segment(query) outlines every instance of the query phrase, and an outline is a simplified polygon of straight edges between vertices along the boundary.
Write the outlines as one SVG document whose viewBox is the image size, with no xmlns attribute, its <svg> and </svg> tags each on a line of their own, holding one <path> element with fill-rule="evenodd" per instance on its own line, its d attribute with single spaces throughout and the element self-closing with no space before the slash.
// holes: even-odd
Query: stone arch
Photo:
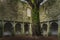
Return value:
<svg viewBox="0 0 60 40">
<path fill-rule="evenodd" d="M 57 35 L 58 33 L 58 23 L 54 22 L 52 22 L 50 26 L 50 31 L 51 35 Z"/>
<path fill-rule="evenodd" d="M 21 32 L 21 23 L 17 22 L 19 23 L 16 23 L 15 28 L 16 35 L 19 35 Z"/>
<path fill-rule="evenodd" d="M 8 31 L 12 32 L 13 28 L 13 26 L 10 22 L 6 22 L 4 25 L 4 31 Z"/>
<path fill-rule="evenodd" d="M 0 21 L 0 37 L 2 37 L 3 33 L 3 27 Z"/>
<path fill-rule="evenodd" d="M 29 28 L 29 24 L 27 23 L 25 23 L 24 26 L 25 33 L 28 34 Z"/>
<path fill-rule="evenodd" d="M 47 36 L 47 29 L 48 25 L 45 23 L 43 24 L 42 25 L 42 34 L 43 36 Z"/>
<path fill-rule="evenodd" d="M 43 24 L 42 27 L 43 30 L 46 31 L 47 31 L 47 24 Z"/>
<path fill-rule="evenodd" d="M 2 37 L 2 36 L 3 30 L 2 32 L 3 28 L 1 26 L 0 28 L 0 37 Z"/>
<path fill-rule="evenodd" d="M 17 31 L 21 32 L 21 24 L 19 23 L 18 22 L 15 26 L 15 31 Z"/>
<path fill-rule="evenodd" d="M 13 30 L 13 26 L 10 22 L 6 22 L 4 25 L 4 31 L 3 35 L 6 36 L 12 36 Z"/>
</svg>

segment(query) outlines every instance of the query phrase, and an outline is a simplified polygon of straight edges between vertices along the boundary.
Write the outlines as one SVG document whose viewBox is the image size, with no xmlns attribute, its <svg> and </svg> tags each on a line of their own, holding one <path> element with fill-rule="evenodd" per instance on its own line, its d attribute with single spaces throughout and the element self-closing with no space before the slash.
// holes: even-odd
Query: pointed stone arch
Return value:
<svg viewBox="0 0 60 40">
<path fill-rule="evenodd" d="M 27 23 L 25 23 L 24 26 L 25 33 L 28 34 L 29 32 L 29 24 Z"/>
<path fill-rule="evenodd" d="M 42 30 L 47 31 L 47 27 L 48 25 L 47 24 L 43 24 L 42 26 Z"/>
<path fill-rule="evenodd" d="M 16 23 L 15 28 L 16 35 L 20 35 L 21 33 L 21 23 L 17 22 L 19 23 Z"/>
<path fill-rule="evenodd" d="M 48 25 L 45 23 L 43 23 L 42 26 L 42 34 L 43 36 L 47 36 L 47 29 Z"/>
<path fill-rule="evenodd" d="M 54 22 L 52 22 L 50 26 L 50 31 L 51 35 L 55 35 L 54 36 L 56 35 L 57 37 L 58 31 L 58 23 Z"/>
<path fill-rule="evenodd" d="M 10 22 L 6 22 L 4 25 L 4 31 L 3 36 L 12 36 L 13 30 L 13 26 Z"/>
<path fill-rule="evenodd" d="M 4 31 L 8 31 L 12 32 L 13 28 L 13 26 L 10 22 L 6 22 L 4 25 Z"/>
</svg>

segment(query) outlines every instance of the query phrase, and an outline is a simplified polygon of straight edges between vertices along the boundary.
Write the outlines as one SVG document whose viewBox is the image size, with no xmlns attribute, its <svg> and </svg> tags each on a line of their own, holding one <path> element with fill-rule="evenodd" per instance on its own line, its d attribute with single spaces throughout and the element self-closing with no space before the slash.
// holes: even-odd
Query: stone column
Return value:
<svg viewBox="0 0 60 40">
<path fill-rule="evenodd" d="M 0 29 L 1 27 L 0 32 L 0 37 L 4 36 L 3 35 L 3 31 L 4 32 L 3 28 L 4 22 L 3 24 L 1 20 L 0 23 Z"/>
<path fill-rule="evenodd" d="M 58 20 L 58 39 L 60 40 L 60 20 Z"/>
<path fill-rule="evenodd" d="M 32 27 L 30 22 L 29 27 L 29 35 L 32 35 Z"/>
<path fill-rule="evenodd" d="M 24 34 L 24 23 L 21 23 L 21 33 Z"/>
<path fill-rule="evenodd" d="M 2 30 L 4 34 L 4 25 L 5 23 L 2 19 L 2 27 L 3 29 Z M 3 33 L 2 35 L 4 36 Z"/>
<path fill-rule="evenodd" d="M 47 37 L 49 35 L 50 27 L 50 23 L 48 21 L 47 23 Z"/>
<path fill-rule="evenodd" d="M 15 27 L 16 23 L 14 21 L 13 23 L 13 29 L 14 33 L 13 33 L 15 36 Z"/>
</svg>

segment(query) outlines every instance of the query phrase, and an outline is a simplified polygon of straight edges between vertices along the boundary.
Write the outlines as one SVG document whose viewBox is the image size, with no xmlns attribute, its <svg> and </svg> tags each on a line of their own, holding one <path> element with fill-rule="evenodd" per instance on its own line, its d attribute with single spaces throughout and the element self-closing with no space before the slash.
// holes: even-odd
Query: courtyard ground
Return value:
<svg viewBox="0 0 60 40">
<path fill-rule="evenodd" d="M 0 40 L 58 40 L 58 38 L 54 36 L 45 37 L 41 36 L 37 37 L 38 36 L 13 36 L 11 37 L 4 37 L 0 38 Z"/>
</svg>

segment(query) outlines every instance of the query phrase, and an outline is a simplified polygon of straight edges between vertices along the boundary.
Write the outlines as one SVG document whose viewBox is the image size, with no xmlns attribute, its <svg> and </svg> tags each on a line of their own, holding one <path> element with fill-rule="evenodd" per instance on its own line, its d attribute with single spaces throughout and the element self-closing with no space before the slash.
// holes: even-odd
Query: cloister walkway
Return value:
<svg viewBox="0 0 60 40">
<path fill-rule="evenodd" d="M 13 36 L 15 37 L 11 36 L 13 37 L 6 37 L 0 38 L 0 40 L 57 40 L 59 39 L 55 36 L 44 37 L 42 36 L 36 37 L 38 36 Z"/>
</svg>

